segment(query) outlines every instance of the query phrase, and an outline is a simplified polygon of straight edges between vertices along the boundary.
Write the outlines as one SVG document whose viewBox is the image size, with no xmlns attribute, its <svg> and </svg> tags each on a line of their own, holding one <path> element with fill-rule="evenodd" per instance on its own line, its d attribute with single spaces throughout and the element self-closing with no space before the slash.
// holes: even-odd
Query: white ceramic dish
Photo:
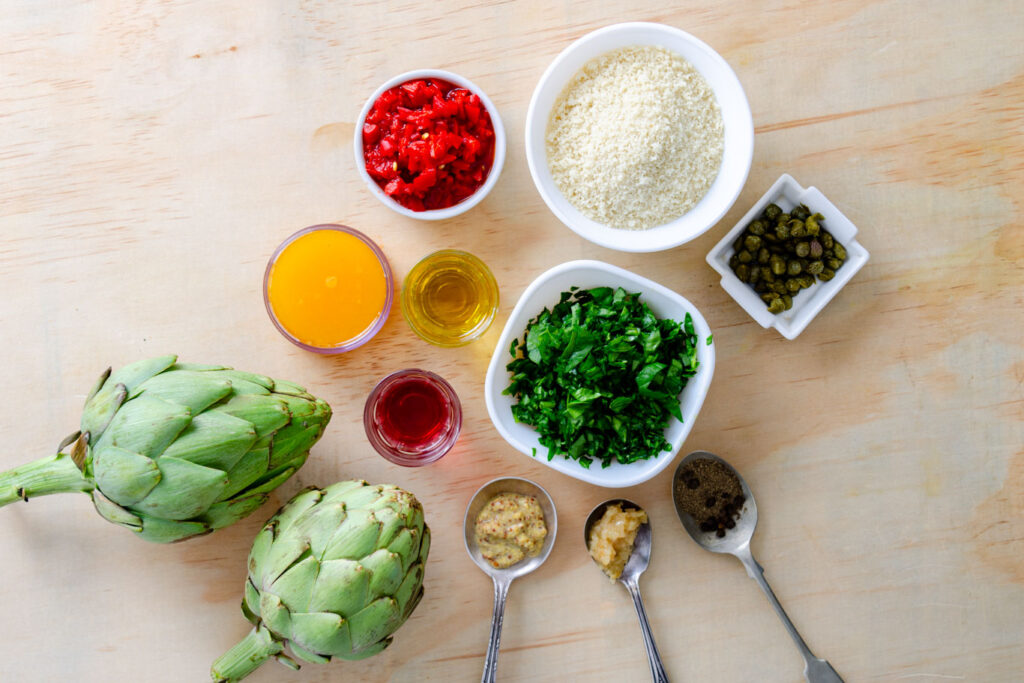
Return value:
<svg viewBox="0 0 1024 683">
<path fill-rule="evenodd" d="M 552 212 L 567 226 L 585 239 L 604 247 L 627 252 L 654 252 L 677 246 L 695 238 L 709 229 L 731 208 L 745 183 L 752 161 L 754 134 L 751 112 L 743 87 L 727 62 L 709 46 L 688 33 L 663 24 L 635 22 L 612 25 L 587 34 L 563 50 L 545 71 L 535 89 L 529 105 L 526 122 L 526 155 L 531 175 L 539 193 Z M 609 51 L 633 45 L 657 45 L 678 53 L 699 71 L 714 91 L 724 119 L 725 141 L 722 165 L 712 187 L 696 206 L 678 219 L 650 229 L 638 231 L 616 229 L 593 221 L 573 207 L 554 184 L 547 163 L 545 136 L 551 109 L 565 86 L 586 62 Z"/>
<path fill-rule="evenodd" d="M 498 181 L 506 156 L 506 135 L 501 118 L 496 107 L 483 90 L 467 79 L 448 71 L 433 69 L 420 69 L 399 74 L 382 84 L 367 100 L 359 114 L 354 131 L 354 152 L 357 170 L 373 195 L 384 204 L 401 215 L 420 220 L 440 220 L 454 217 L 467 211 L 484 199 Z M 390 198 L 368 174 L 363 156 L 362 132 L 366 117 L 373 105 L 383 92 L 408 81 L 430 77 L 442 79 L 466 89 L 478 95 L 489 113 L 495 134 L 494 161 L 484 184 L 471 196 L 456 205 L 443 209 L 423 211 L 412 211 Z"/>
<path fill-rule="evenodd" d="M 617 488 L 637 485 L 655 476 L 672 462 L 693 426 L 707 393 L 714 370 L 715 358 L 714 345 L 705 343 L 711 332 L 702 315 L 687 299 L 661 285 L 621 268 L 600 261 L 580 260 L 561 264 L 543 273 L 527 287 L 510 315 L 490 361 L 485 381 L 485 398 L 488 412 L 497 430 L 510 445 L 530 457 L 536 448 L 534 460 L 562 473 L 598 486 Z M 666 430 L 666 439 L 672 448 L 654 458 L 625 465 L 614 463 L 606 469 L 595 463 L 588 469 L 559 455 L 548 461 L 547 448 L 540 445 L 538 434 L 532 427 L 514 422 L 511 410 L 514 400 L 501 392 L 508 386 L 507 363 L 513 360 L 508 352 L 513 338 L 521 338 L 528 322 L 545 308 L 549 308 L 558 303 L 560 293 L 573 286 L 585 289 L 600 286 L 622 287 L 630 291 L 639 292 L 657 316 L 682 321 L 687 311 L 691 315 L 697 337 L 697 355 L 699 366 L 696 375 L 689 380 L 680 397 L 683 423 L 673 418 Z"/>
<path fill-rule="evenodd" d="M 869 259 L 869 253 L 856 239 L 857 227 L 815 187 L 804 188 L 788 174 L 783 174 L 734 227 L 720 240 L 706 257 L 707 262 L 721 275 L 720 284 L 747 313 L 764 328 L 773 327 L 786 338 L 791 340 L 798 336 L 824 307 L 863 266 Z M 728 263 L 734 252 L 733 243 L 750 223 L 773 201 L 786 212 L 802 203 L 812 212 L 820 212 L 825 218 L 821 226 L 829 231 L 847 250 L 847 259 L 833 279 L 827 282 L 816 280 L 815 284 L 793 296 L 793 308 L 780 314 L 771 314 L 757 292 L 733 273 Z"/>
</svg>

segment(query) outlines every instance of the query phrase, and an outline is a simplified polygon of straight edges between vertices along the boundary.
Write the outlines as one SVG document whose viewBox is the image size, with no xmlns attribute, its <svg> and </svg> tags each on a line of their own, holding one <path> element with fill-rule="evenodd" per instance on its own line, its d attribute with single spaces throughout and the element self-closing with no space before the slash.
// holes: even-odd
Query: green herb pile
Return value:
<svg viewBox="0 0 1024 683">
<path fill-rule="evenodd" d="M 504 393 L 517 399 L 511 410 L 516 421 L 536 428 L 540 443 L 548 448 L 548 460 L 561 453 L 588 469 L 594 459 L 607 468 L 614 460 L 624 464 L 657 456 L 660 452 L 671 449 L 663 433 L 672 415 L 682 421 L 678 396 L 697 369 L 696 337 L 689 313 L 682 323 L 668 319 L 658 319 L 638 294 L 605 287 L 583 290 L 575 288 L 561 294 L 559 303 L 550 310 L 545 309 L 528 324 L 522 343 L 514 339 L 509 352 L 515 359 L 506 366 L 512 377 Z"/>
</svg>

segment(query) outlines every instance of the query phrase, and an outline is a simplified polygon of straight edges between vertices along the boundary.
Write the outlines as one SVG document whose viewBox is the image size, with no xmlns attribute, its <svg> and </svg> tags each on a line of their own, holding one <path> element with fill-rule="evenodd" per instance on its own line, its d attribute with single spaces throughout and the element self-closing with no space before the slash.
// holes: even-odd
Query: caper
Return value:
<svg viewBox="0 0 1024 683">
<path fill-rule="evenodd" d="M 750 282 L 758 282 L 760 279 L 762 270 L 760 266 L 756 265 L 750 265 Z"/>
<path fill-rule="evenodd" d="M 754 234 L 746 236 L 744 243 L 745 247 L 751 252 L 755 252 L 759 250 L 762 245 L 762 241 L 760 237 Z"/>
<path fill-rule="evenodd" d="M 770 221 L 774 221 L 782 212 L 781 208 L 774 203 L 770 203 L 765 207 L 764 212 L 765 217 Z"/>
<path fill-rule="evenodd" d="M 789 294 L 785 294 L 781 297 L 784 302 L 785 306 L 785 310 L 788 310 L 792 308 L 793 299 Z"/>
<path fill-rule="evenodd" d="M 761 271 L 762 280 L 768 283 L 772 283 L 775 282 L 775 276 L 770 267 L 764 267 Z"/>
<path fill-rule="evenodd" d="M 798 279 L 803 289 L 810 288 L 815 283 L 815 279 L 813 275 L 801 275 Z"/>
<path fill-rule="evenodd" d="M 754 288 L 755 292 L 761 293 L 766 292 L 769 290 L 768 284 L 762 280 L 755 283 Z"/>
<path fill-rule="evenodd" d="M 832 279 L 835 275 L 835 271 L 830 269 L 824 269 L 817 277 L 823 281 L 828 281 Z"/>
<path fill-rule="evenodd" d="M 826 259 L 825 263 L 831 270 L 836 270 L 840 268 L 843 262 L 838 259 L 830 258 L 831 259 Z"/>
<path fill-rule="evenodd" d="M 783 223 L 789 223 L 792 218 L 790 213 L 782 213 L 777 216 L 775 220 L 776 224 Z"/>
<path fill-rule="evenodd" d="M 821 243 L 817 240 L 812 240 L 809 245 L 809 254 L 811 258 L 816 259 L 821 258 L 823 251 L 823 247 Z"/>
<path fill-rule="evenodd" d="M 742 262 L 735 270 L 735 274 L 741 281 L 745 282 L 749 282 L 749 266 Z"/>
<path fill-rule="evenodd" d="M 796 294 L 801 288 L 800 282 L 795 278 L 791 278 L 786 281 L 786 288 L 789 293 Z"/>
<path fill-rule="evenodd" d="M 824 263 L 818 259 L 814 261 L 810 262 L 807 268 L 807 272 L 813 275 L 817 275 L 821 273 L 824 269 Z"/>
<path fill-rule="evenodd" d="M 781 298 L 777 293 L 772 292 L 770 293 L 763 293 L 760 297 L 765 303 L 769 303 L 775 299 Z"/>
<path fill-rule="evenodd" d="M 741 234 L 733 243 L 733 247 L 734 251 L 739 252 L 743 248 L 744 240 L 745 235 Z"/>
<path fill-rule="evenodd" d="M 805 222 L 805 226 L 808 234 L 812 236 L 817 236 L 820 231 L 820 226 L 817 218 L 821 214 L 815 214 L 808 217 Z"/>
<path fill-rule="evenodd" d="M 792 276 L 799 275 L 803 270 L 803 268 L 799 261 L 795 260 L 790 260 L 787 265 L 787 273 Z"/>
<path fill-rule="evenodd" d="M 730 269 L 734 270 L 739 265 L 739 261 L 738 254 L 733 254 L 730 258 L 728 264 Z"/>
<path fill-rule="evenodd" d="M 772 283 L 770 287 L 771 290 L 780 294 L 785 294 L 788 290 L 787 285 L 782 281 L 777 281 Z"/>
<path fill-rule="evenodd" d="M 768 310 L 770 313 L 777 314 L 782 312 L 786 310 L 784 301 L 780 298 L 772 299 L 768 306 Z"/>
<path fill-rule="evenodd" d="M 810 254 L 811 248 L 809 242 L 799 242 L 795 248 L 795 253 L 800 257 L 806 257 Z"/>
<path fill-rule="evenodd" d="M 834 239 L 832 235 L 827 231 L 823 230 L 821 233 L 821 241 L 825 249 L 832 249 L 834 244 Z"/>
<path fill-rule="evenodd" d="M 780 255 L 773 255 L 770 260 L 770 267 L 772 272 L 776 275 L 783 275 L 786 271 L 786 262 Z"/>
<path fill-rule="evenodd" d="M 807 230 L 805 224 L 799 221 L 791 221 L 789 224 L 791 237 L 800 238 L 807 236 Z"/>
<path fill-rule="evenodd" d="M 774 233 L 768 232 L 763 236 L 764 240 L 769 243 L 774 243 L 778 241 L 778 239 Z"/>
<path fill-rule="evenodd" d="M 834 253 L 836 258 L 844 261 L 847 257 L 847 252 L 844 246 L 837 241 L 836 241 L 833 248 Z"/>
<path fill-rule="evenodd" d="M 753 255 L 748 251 L 744 250 L 739 252 L 738 256 L 740 263 L 744 264 L 748 263 L 753 260 Z"/>
<path fill-rule="evenodd" d="M 759 219 L 754 221 L 748 226 L 747 231 L 752 235 L 759 236 L 764 235 L 767 228 L 767 223 L 764 221 Z"/>
<path fill-rule="evenodd" d="M 775 226 L 775 234 L 778 239 L 783 240 L 790 238 L 790 229 L 788 225 L 784 223 L 781 223 Z"/>
<path fill-rule="evenodd" d="M 757 260 L 759 264 L 767 264 L 770 259 L 770 253 L 768 249 L 762 246 L 757 255 Z"/>
<path fill-rule="evenodd" d="M 806 205 L 801 204 L 796 207 L 790 212 L 793 217 L 801 220 L 805 220 L 810 214 L 810 212 Z"/>
</svg>

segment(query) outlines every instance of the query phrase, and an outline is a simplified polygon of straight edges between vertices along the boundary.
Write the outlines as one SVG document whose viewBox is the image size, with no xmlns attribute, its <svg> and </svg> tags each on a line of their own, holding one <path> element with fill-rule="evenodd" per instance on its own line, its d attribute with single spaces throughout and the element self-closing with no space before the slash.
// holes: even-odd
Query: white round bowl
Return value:
<svg viewBox="0 0 1024 683">
<path fill-rule="evenodd" d="M 358 172 L 374 196 L 384 204 L 399 214 L 421 220 L 442 220 L 462 214 L 476 205 L 491 191 L 499 178 L 506 156 L 506 135 L 498 110 L 482 89 L 463 77 L 451 72 L 435 69 L 421 69 L 402 73 L 386 81 L 368 98 L 361 110 L 354 130 L 354 155 Z M 490 116 L 495 135 L 494 160 L 485 182 L 474 194 L 457 204 L 443 209 L 420 211 L 410 210 L 389 197 L 368 174 L 363 155 L 363 143 L 362 132 L 366 117 L 375 102 L 385 91 L 408 81 L 425 78 L 436 78 L 445 80 L 478 95 Z"/>
<path fill-rule="evenodd" d="M 631 22 L 608 26 L 583 36 L 560 53 L 543 74 L 534 91 L 526 118 L 526 157 L 535 186 L 549 208 L 564 224 L 584 238 L 603 247 L 628 252 L 650 252 L 668 249 L 692 240 L 711 228 L 733 205 L 744 185 L 752 162 L 754 134 L 751 112 L 743 87 L 727 62 L 708 45 L 682 30 L 658 23 Z M 724 121 L 724 147 L 722 163 L 715 181 L 700 202 L 684 215 L 668 223 L 645 230 L 616 229 L 594 221 L 577 210 L 560 192 L 552 179 L 547 160 L 545 139 L 550 113 L 561 92 L 577 72 L 591 59 L 613 50 L 634 45 L 660 46 L 679 54 L 698 70 L 712 89 L 718 102 Z"/>
<path fill-rule="evenodd" d="M 485 400 L 489 415 L 497 431 L 512 447 L 536 461 L 564 474 L 598 486 L 617 488 L 633 486 L 649 480 L 667 467 L 677 455 L 694 424 L 709 389 L 715 366 L 714 345 L 706 343 L 711 333 L 706 321 L 694 305 L 677 293 L 659 284 L 621 268 L 600 261 L 582 260 L 560 264 L 542 274 L 527 287 L 510 315 L 490 361 L 485 380 Z M 506 366 L 512 359 L 509 350 L 513 338 L 521 339 L 528 322 L 544 309 L 558 303 L 560 294 L 573 286 L 587 289 L 599 286 L 622 287 L 630 292 L 637 292 L 659 318 L 669 318 L 682 322 L 686 313 L 690 313 L 696 335 L 696 350 L 699 366 L 695 375 L 689 379 L 679 398 L 683 422 L 673 417 L 666 428 L 665 437 L 671 448 L 654 457 L 624 465 L 616 462 L 603 469 L 598 461 L 587 470 L 577 462 L 558 454 L 548 461 L 548 449 L 540 444 L 538 434 L 533 427 L 516 422 L 512 415 L 513 397 L 502 393 L 510 381 Z"/>
</svg>

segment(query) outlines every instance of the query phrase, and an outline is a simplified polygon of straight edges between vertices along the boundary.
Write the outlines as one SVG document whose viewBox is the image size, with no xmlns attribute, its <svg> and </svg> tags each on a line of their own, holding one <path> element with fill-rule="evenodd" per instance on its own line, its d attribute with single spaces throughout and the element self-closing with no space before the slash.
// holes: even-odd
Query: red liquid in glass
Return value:
<svg viewBox="0 0 1024 683">
<path fill-rule="evenodd" d="M 415 451 L 432 446 L 444 433 L 448 424 L 451 406 L 446 396 L 429 380 L 418 377 L 411 377 L 399 381 L 385 390 L 379 397 L 375 412 L 375 420 L 380 434 L 384 440 L 407 451 Z"/>
</svg>

